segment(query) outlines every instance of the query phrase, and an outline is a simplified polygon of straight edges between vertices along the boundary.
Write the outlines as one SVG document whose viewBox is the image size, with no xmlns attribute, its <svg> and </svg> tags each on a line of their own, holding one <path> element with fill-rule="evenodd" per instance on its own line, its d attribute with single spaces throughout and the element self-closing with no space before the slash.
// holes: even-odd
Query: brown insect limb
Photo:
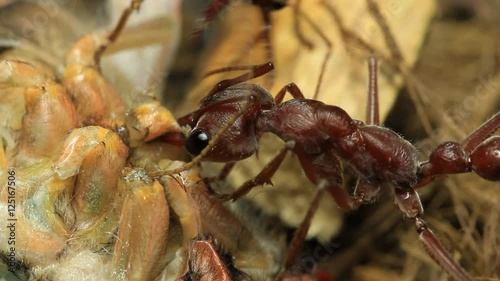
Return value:
<svg viewBox="0 0 500 281">
<path fill-rule="evenodd" d="M 125 9 L 122 14 L 117 24 L 112 32 L 107 37 L 108 41 L 97 49 L 94 56 L 96 66 L 100 64 L 100 59 L 102 55 L 106 50 L 109 45 L 110 44 L 116 41 L 119 36 L 123 30 L 127 22 L 129 17 L 133 11 L 138 10 L 144 0 L 134 0 L 130 2 L 130 6 Z"/>
<path fill-rule="evenodd" d="M 257 65 L 250 65 L 232 66 L 219 68 L 211 71 L 206 72 L 203 76 L 203 78 L 207 78 L 208 77 L 219 73 L 235 71 L 252 70 L 257 68 L 261 66 L 261 64 Z"/>
<path fill-rule="evenodd" d="M 443 269 L 456 280 L 461 281 L 472 281 L 472 278 L 465 272 L 461 266 L 457 264 L 451 255 L 437 237 L 420 217 L 423 213 L 423 208 L 417 192 L 412 188 L 401 189 L 397 187 L 394 191 L 396 202 L 403 214 L 409 218 L 415 219 L 415 227 L 424 248 L 430 257 Z"/>
<path fill-rule="evenodd" d="M 213 177 L 207 177 L 203 178 L 203 182 L 204 182 L 207 189 L 208 193 L 215 197 L 221 198 L 222 195 L 215 191 L 212 187 L 212 183 L 217 182 L 221 182 L 225 181 L 225 180 L 236 164 L 238 162 L 231 162 L 225 164 L 217 176 Z"/>
<path fill-rule="evenodd" d="M 230 200 L 235 201 L 242 197 L 250 192 L 253 187 L 258 186 L 265 184 L 272 184 L 270 179 L 275 173 L 283 161 L 287 153 L 293 145 L 293 144 L 286 146 L 280 150 L 276 156 L 265 166 L 259 174 L 252 179 L 245 182 L 231 194 L 225 195 L 215 195 L 215 197 L 220 199 L 224 201 Z"/>
<path fill-rule="evenodd" d="M 452 272 L 451 276 L 453 276 L 457 280 L 472 280 L 470 276 L 459 266 L 457 264 L 442 244 L 434 233 L 427 227 L 426 223 L 419 217 L 415 218 L 415 223 L 416 229 L 424 248 L 431 257 L 448 273 Z M 444 256 L 446 258 L 441 258 Z"/>
<path fill-rule="evenodd" d="M 371 45 L 358 35 L 347 29 L 347 28 L 343 23 L 341 16 L 335 7 L 328 2 L 323 0 L 321 2 L 332 16 L 336 24 L 339 29 L 343 39 L 347 42 L 351 42 L 356 45 L 388 63 L 389 66 L 402 75 L 408 85 L 409 94 L 414 104 L 425 131 L 432 137 L 432 127 L 428 117 L 424 110 L 422 97 L 418 93 L 418 86 L 420 85 L 416 79 L 410 75 L 410 71 L 404 62 L 404 58 L 384 17 L 381 15 L 380 10 L 375 2 L 371 1 L 368 3 L 369 11 L 373 14 L 376 21 L 380 27 L 392 57 L 388 57 L 373 47 Z M 401 57 L 401 61 L 397 59 Z"/>
<path fill-rule="evenodd" d="M 237 162 L 230 162 L 232 163 L 227 163 L 220 172 L 216 180 L 219 181 L 224 181 L 227 177 L 231 171 L 234 167 L 236 163 Z"/>
<path fill-rule="evenodd" d="M 252 43 L 251 49 L 257 42 L 262 40 L 264 47 L 266 60 L 273 62 L 275 61 L 271 43 L 271 32 L 270 34 L 272 24 L 271 19 L 270 11 L 262 8 L 260 9 L 264 23 L 264 24 L 261 30 L 257 35 Z M 264 84 L 268 89 L 272 86 L 274 79 L 274 73 L 270 73 L 270 75 L 265 76 L 265 80 Z"/>
<path fill-rule="evenodd" d="M 284 275 L 295 265 L 297 257 L 299 256 L 309 228 L 312 222 L 314 215 L 319 207 L 320 200 L 322 197 L 325 190 L 326 181 L 318 187 L 318 191 L 316 192 L 306 215 L 302 222 L 295 232 L 293 237 L 289 245 L 286 258 L 283 265 L 283 269 L 275 279 L 277 281 L 283 280 Z"/>
<path fill-rule="evenodd" d="M 380 125 L 379 111 L 378 98 L 378 90 L 377 79 L 378 81 L 377 72 L 377 61 L 374 56 L 370 56 L 368 62 L 369 72 L 368 70 L 369 75 L 368 80 L 369 78 L 368 87 L 368 96 L 366 118 L 367 124 L 376 125 Z"/>
<path fill-rule="evenodd" d="M 378 24 L 382 32 L 385 41 L 391 54 L 392 59 L 396 62 L 394 65 L 400 74 L 401 73 L 408 84 L 408 91 L 416 109 L 418 115 L 426 132 L 432 137 L 432 127 L 428 116 L 425 112 L 421 95 L 418 94 L 417 82 L 414 77 L 411 77 L 410 72 L 406 65 L 404 57 L 386 20 L 382 14 L 378 5 L 374 0 L 367 0 L 368 9 Z"/>
</svg>

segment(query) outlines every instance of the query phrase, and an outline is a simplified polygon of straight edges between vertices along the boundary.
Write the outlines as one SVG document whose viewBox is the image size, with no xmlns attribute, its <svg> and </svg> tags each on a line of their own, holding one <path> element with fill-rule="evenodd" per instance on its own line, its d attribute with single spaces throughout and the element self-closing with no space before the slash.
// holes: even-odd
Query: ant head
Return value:
<svg viewBox="0 0 500 281">
<path fill-rule="evenodd" d="M 229 127 L 216 141 L 214 146 L 209 151 L 203 159 L 207 161 L 220 162 L 229 162 L 241 160 L 250 156 L 256 152 L 258 148 L 258 135 L 255 131 L 255 123 L 261 110 L 269 109 L 274 106 L 274 100 L 264 89 L 259 86 L 251 84 L 239 84 L 208 96 L 202 102 L 201 108 L 191 116 L 190 124 L 192 129 L 187 138 L 186 143 L 186 148 L 190 154 L 195 155 L 199 154 L 233 117 L 240 112 L 246 103 L 250 103 L 248 107 Z"/>
</svg>

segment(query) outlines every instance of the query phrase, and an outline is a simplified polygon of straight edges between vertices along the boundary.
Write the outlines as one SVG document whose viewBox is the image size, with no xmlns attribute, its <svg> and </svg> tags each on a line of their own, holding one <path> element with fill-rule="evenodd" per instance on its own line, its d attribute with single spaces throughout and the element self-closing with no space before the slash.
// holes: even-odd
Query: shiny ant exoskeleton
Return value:
<svg viewBox="0 0 500 281">
<path fill-rule="evenodd" d="M 224 199 L 236 200 L 247 193 L 255 186 L 269 182 L 290 149 L 296 154 L 307 177 L 318 189 L 305 218 L 292 240 L 284 266 L 285 272 L 292 267 L 297 257 L 322 194 L 327 191 L 341 208 L 348 210 L 357 208 L 362 204 L 373 202 L 378 195 L 382 184 L 391 183 L 399 210 L 407 217 L 415 220 L 415 226 L 425 249 L 431 258 L 456 280 L 473 280 L 454 260 L 422 218 L 423 207 L 415 188 L 427 184 L 435 175 L 474 172 L 487 180 L 500 181 L 500 136 L 492 136 L 500 126 L 500 111 L 477 129 L 462 143 L 448 142 L 438 145 L 431 154 L 428 161 L 420 163 L 417 159 L 417 148 L 390 129 L 380 126 L 378 112 L 377 67 L 375 58 L 369 58 L 369 86 L 366 124 L 361 121 L 352 119 L 342 108 L 311 99 L 305 99 L 299 88 L 293 83 L 286 86 L 274 98 L 259 85 L 241 83 L 264 74 L 274 69 L 271 63 L 261 65 L 247 74 L 220 82 L 201 103 L 200 109 L 180 119 L 178 123 L 192 127 L 186 142 L 186 148 L 192 155 L 198 155 L 190 166 L 200 160 L 230 163 L 245 159 L 258 151 L 258 140 L 261 134 L 267 132 L 273 133 L 286 142 L 286 147 L 253 179 L 246 182 L 232 194 L 218 196 Z M 352 196 L 343 187 L 343 166 L 347 167 L 359 178 Z M 153 172 L 152 176 L 177 173 L 177 170 Z M 283 102 L 286 92 L 290 93 L 294 99 Z M 226 174 L 230 168 L 223 170 Z"/>
</svg>

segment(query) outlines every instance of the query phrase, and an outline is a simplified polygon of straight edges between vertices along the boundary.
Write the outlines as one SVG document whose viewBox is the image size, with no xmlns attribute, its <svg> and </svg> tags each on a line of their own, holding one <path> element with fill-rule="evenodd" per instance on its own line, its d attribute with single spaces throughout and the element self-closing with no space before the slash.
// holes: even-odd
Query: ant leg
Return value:
<svg viewBox="0 0 500 281">
<path fill-rule="evenodd" d="M 317 155 L 310 155 L 301 148 L 296 146 L 293 150 L 297 156 L 301 164 L 302 169 L 310 181 L 317 186 L 320 186 L 323 181 L 327 181 L 328 185 L 325 187 L 340 208 L 346 211 L 356 209 L 361 205 L 361 201 L 357 198 L 350 195 L 342 186 L 342 167 L 340 162 L 335 154 L 332 150 L 328 150 L 321 154 Z"/>
<path fill-rule="evenodd" d="M 345 210 L 350 210 L 358 208 L 361 203 L 357 198 L 350 196 L 342 186 L 342 168 L 339 160 L 334 156 L 332 150 L 318 155 L 312 155 L 307 153 L 299 147 L 295 147 L 294 150 L 306 175 L 312 183 L 316 185 L 318 189 L 313 199 L 305 217 L 298 229 L 296 231 L 290 244 L 284 266 L 284 271 L 281 275 L 291 269 L 297 259 L 308 231 L 314 215 L 319 207 L 319 202 L 323 195 L 324 191 L 328 191 L 339 207 Z"/>
<path fill-rule="evenodd" d="M 204 182 L 208 192 L 212 195 L 216 197 L 220 197 L 220 194 L 215 191 L 212 187 L 211 184 L 214 182 L 220 182 L 225 180 L 233 168 L 235 166 L 236 162 L 232 162 L 230 163 L 226 163 L 222 169 L 216 177 L 208 177 L 203 179 L 203 183 Z"/>
<path fill-rule="evenodd" d="M 270 15 L 270 11 L 260 8 L 261 12 L 264 23 L 262 30 L 258 34 L 253 42 L 254 46 L 258 41 L 263 40 L 264 42 L 265 55 L 267 61 L 274 62 L 274 54 L 272 48 L 271 39 L 271 35 L 270 31 L 272 24 Z M 274 74 L 269 74 L 271 75 L 266 76 L 265 83 L 267 89 L 271 88 L 274 80 Z"/>
<path fill-rule="evenodd" d="M 276 104 L 280 104 L 283 102 L 284 96 L 287 92 L 291 94 L 294 99 L 304 99 L 304 96 L 302 92 L 298 86 L 294 83 L 292 82 L 281 89 L 278 93 L 275 98 L 275 102 Z"/>
<path fill-rule="evenodd" d="M 216 179 L 218 181 L 224 181 L 233 168 L 235 166 L 236 162 L 231 162 L 233 163 L 229 163 L 225 164 L 223 168 L 220 172 Z"/>
<path fill-rule="evenodd" d="M 429 117 L 425 112 L 423 103 L 424 101 L 417 91 L 417 81 L 412 76 L 405 61 L 404 57 L 392 32 L 386 19 L 383 15 L 376 1 L 372 0 L 367 0 L 368 9 L 380 28 L 386 44 L 390 53 L 390 59 L 386 61 L 397 71 L 402 75 L 407 85 L 409 91 L 410 97 L 414 104 L 418 115 L 424 129 L 429 135 L 432 135 L 432 126 Z"/>
<path fill-rule="evenodd" d="M 423 208 L 417 192 L 413 189 L 402 189 L 397 187 L 394 189 L 395 199 L 400 210 L 406 217 L 414 219 L 417 232 L 424 248 L 430 257 L 445 271 L 456 280 L 461 281 L 472 281 L 471 277 L 465 272 L 461 266 L 457 264 L 441 242 L 437 237 L 420 217 L 423 213 Z"/>
<path fill-rule="evenodd" d="M 94 55 L 95 64 L 99 66 L 101 56 L 105 51 L 110 44 L 116 41 L 126 24 L 130 15 L 134 11 L 139 9 L 143 1 L 144 0 L 132 0 L 130 6 L 125 9 L 122 14 L 120 18 L 118 23 L 113 31 L 107 36 L 108 42 L 101 45 L 96 51 Z"/>
<path fill-rule="evenodd" d="M 379 183 L 368 182 L 368 181 L 362 178 L 359 178 L 355 188 L 354 195 L 354 196 L 359 202 L 364 204 L 373 203 L 377 198 L 379 194 L 381 188 L 381 184 Z"/>
<path fill-rule="evenodd" d="M 316 193 L 311 203 L 307 213 L 304 219 L 299 227 L 295 232 L 293 237 L 288 247 L 287 255 L 285 259 L 284 266 L 284 271 L 278 276 L 277 280 L 280 280 L 281 276 L 285 273 L 289 271 L 294 265 L 299 255 L 306 237 L 308 231 L 313 219 L 314 215 L 319 207 L 320 200 L 323 196 L 325 190 L 324 185 L 327 183 L 323 181 L 324 184 L 320 184 Z"/>
<path fill-rule="evenodd" d="M 243 196 L 249 193 L 253 187 L 260 185 L 267 184 L 272 184 L 271 178 L 276 172 L 279 167 L 283 161 L 287 153 L 291 148 L 289 144 L 284 147 L 279 152 L 262 170 L 257 176 L 252 179 L 245 182 L 231 194 L 225 195 L 216 195 L 217 198 L 223 201 L 232 200 L 233 202 L 237 200 Z"/>
<path fill-rule="evenodd" d="M 366 123 L 369 125 L 380 125 L 379 112 L 378 96 L 377 73 L 377 61 L 374 56 L 370 56 L 368 63 L 368 74 L 369 78 L 368 89 L 368 98 L 366 116 Z"/>
<path fill-rule="evenodd" d="M 368 63 L 368 74 L 369 78 L 368 89 L 368 93 L 366 117 L 366 123 L 369 125 L 380 125 L 379 113 L 378 98 L 377 73 L 377 61 L 374 56 L 370 56 Z M 364 179 L 360 178 L 357 183 L 354 193 L 355 197 L 363 203 L 369 203 L 374 202 L 376 198 L 377 198 L 381 188 L 381 183 L 373 183 L 369 182 Z"/>
</svg>

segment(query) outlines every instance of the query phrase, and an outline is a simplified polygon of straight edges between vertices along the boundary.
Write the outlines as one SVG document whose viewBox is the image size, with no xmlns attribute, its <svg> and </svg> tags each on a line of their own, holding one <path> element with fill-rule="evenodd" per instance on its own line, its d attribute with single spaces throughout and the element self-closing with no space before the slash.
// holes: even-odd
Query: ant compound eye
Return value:
<svg viewBox="0 0 500 281">
<path fill-rule="evenodd" d="M 189 136 L 186 142 L 186 148 L 191 155 L 199 155 L 204 148 L 208 145 L 209 141 L 210 141 L 208 136 L 205 132 L 201 131 L 196 131 L 195 129 Z"/>
</svg>

